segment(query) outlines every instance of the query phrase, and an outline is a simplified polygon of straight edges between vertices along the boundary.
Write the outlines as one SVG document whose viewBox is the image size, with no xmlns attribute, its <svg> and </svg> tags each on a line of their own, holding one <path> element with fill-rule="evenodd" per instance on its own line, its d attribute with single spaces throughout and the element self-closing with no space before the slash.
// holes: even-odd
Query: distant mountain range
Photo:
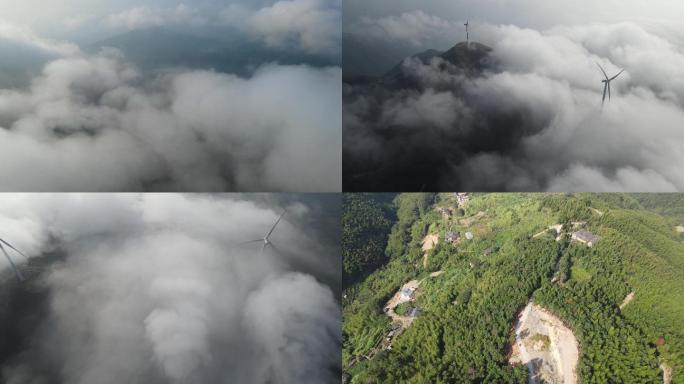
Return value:
<svg viewBox="0 0 684 384">
<path fill-rule="evenodd" d="M 265 63 L 275 62 L 285 65 L 307 64 L 314 66 L 322 66 L 339 65 L 340 59 L 328 56 L 304 54 L 299 52 L 283 50 L 275 50 L 253 42 L 241 39 L 222 40 L 188 34 L 160 28 L 137 30 L 109 38 L 83 48 L 86 52 L 95 53 L 106 47 L 111 47 L 121 50 L 126 58 L 144 70 L 153 70 L 171 67 L 184 67 L 194 69 L 213 69 L 218 71 L 243 75 L 251 73 L 253 69 Z"/>
<path fill-rule="evenodd" d="M 245 76 L 250 74 L 261 65 L 268 63 L 278 63 L 284 65 L 295 65 L 304 64 L 317 67 L 341 65 L 341 56 L 319 55 L 308 54 L 290 50 L 271 49 L 261 44 L 236 36 L 220 39 L 195 35 L 162 28 L 153 28 L 128 32 L 81 47 L 84 52 L 94 54 L 106 47 L 116 48 L 123 52 L 126 58 L 144 71 L 151 71 L 179 67 L 189 69 L 208 69 Z M 23 88 L 28 86 L 32 78 L 40 74 L 46 63 L 59 57 L 57 54 L 50 54 L 27 45 L 0 38 L 0 88 Z"/>
</svg>

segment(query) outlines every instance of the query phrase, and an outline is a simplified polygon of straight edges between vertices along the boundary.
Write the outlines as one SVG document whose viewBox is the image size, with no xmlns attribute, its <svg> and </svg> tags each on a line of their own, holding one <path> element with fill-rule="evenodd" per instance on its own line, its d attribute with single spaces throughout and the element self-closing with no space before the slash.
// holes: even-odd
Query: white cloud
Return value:
<svg viewBox="0 0 684 384">
<path fill-rule="evenodd" d="M 308 52 L 319 53 L 335 53 L 339 50 L 341 35 L 341 10 L 335 5 L 336 1 L 324 0 L 285 0 L 277 2 L 269 7 L 265 7 L 254 12 L 247 20 L 247 29 L 253 34 L 264 40 L 268 45 L 281 48 L 296 47 Z"/>
<path fill-rule="evenodd" d="M 106 19 L 106 23 L 113 28 L 122 28 L 132 30 L 169 25 L 200 26 L 208 23 L 208 18 L 202 14 L 199 10 L 183 4 L 180 4 L 172 8 L 154 8 L 146 6 L 135 7 L 116 14 L 109 15 Z"/>
<path fill-rule="evenodd" d="M 349 27 L 348 32 L 354 35 L 358 38 L 372 38 L 381 40 L 398 41 L 402 41 L 410 43 L 417 46 L 433 41 L 437 38 L 441 39 L 445 36 L 450 36 L 453 38 L 459 35 L 464 28 L 460 23 L 449 21 L 433 15 L 428 14 L 420 10 L 405 12 L 397 16 L 386 16 L 377 18 L 363 17 L 358 21 Z"/>
<path fill-rule="evenodd" d="M 40 299 L 26 304 L 44 315 L 37 332 L 17 336 L 32 339 L 20 352 L 0 365 L 0 380 L 11 383 L 67 382 L 76 384 L 133 382 L 160 383 L 230 383 L 263 384 L 284 378 L 301 382 L 322 383 L 340 381 L 332 368 L 340 364 L 340 308 L 328 287 L 294 267 L 295 263 L 320 266 L 327 271 L 337 256 L 329 250 L 337 248 L 318 239 L 307 222 L 330 219 L 319 214 L 300 211 L 303 216 L 286 216 L 272 236 L 279 249 L 270 248 L 259 256 L 259 245 L 236 247 L 237 243 L 267 231 L 280 213 L 279 206 L 272 209 L 235 195 L 119 194 L 20 194 L 0 196 L 0 223 L 12 224 L 0 234 L 35 259 L 51 252 L 61 255 L 59 263 L 42 258 L 40 279 L 34 271 L 24 288 L 50 291 L 43 306 Z M 13 278 L 0 259 L 1 285 Z M 0 324 L 5 325 L 8 318 L 0 311 Z M 296 197 L 304 204 L 309 204 L 307 197 Z M 13 312 L 10 321 L 22 322 Z M 22 325 L 22 329 L 29 333 L 33 328 Z"/>
<path fill-rule="evenodd" d="M 67 42 L 41 38 L 28 28 L 20 27 L 0 20 L 0 40 L 5 40 L 12 43 L 26 46 L 52 56 L 66 56 L 76 54 L 80 52 L 79 48 L 74 44 Z"/>
<path fill-rule="evenodd" d="M 149 189 L 200 191 L 242 190 L 279 190 L 340 191 L 341 101 L 341 69 L 315 69 L 303 66 L 265 66 L 248 79 L 205 71 L 184 72 L 159 78 L 153 88 L 145 87 L 138 73 L 113 50 L 92 57 L 75 57 L 54 61 L 47 66 L 28 91 L 15 90 L 0 92 L 0 148 L 0 170 L 6 176 L 0 184 L 0 189 L 38 191 L 119 191 Z"/>
</svg>

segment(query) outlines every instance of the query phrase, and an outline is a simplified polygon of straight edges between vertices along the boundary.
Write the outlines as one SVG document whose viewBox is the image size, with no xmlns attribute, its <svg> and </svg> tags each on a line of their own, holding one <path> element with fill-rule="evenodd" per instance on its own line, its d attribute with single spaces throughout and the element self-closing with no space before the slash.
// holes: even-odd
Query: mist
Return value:
<svg viewBox="0 0 684 384">
<path fill-rule="evenodd" d="M 291 195 L 285 199 L 272 195 L 106 195 L 3 195 L 0 210 L 1 236 L 29 256 L 29 261 L 16 260 L 29 280 L 18 283 L 4 261 L 0 265 L 0 292 L 4 298 L 0 313 L 2 347 L 0 377 L 6 383 L 108 383 L 131 382 L 164 383 L 242 383 L 339 382 L 340 360 L 340 314 L 339 199 L 331 195 Z M 284 208 L 288 212 L 271 237 L 274 247 L 267 247 L 260 256 L 260 243 L 236 245 L 265 235 Z"/>
<path fill-rule="evenodd" d="M 413 58 L 402 62 L 400 72 L 414 85 L 401 89 L 360 83 L 349 77 L 344 88 L 344 190 L 480 190 L 526 191 L 541 190 L 564 191 L 681 191 L 684 187 L 684 173 L 679 165 L 684 159 L 684 68 L 683 33 L 666 22 L 652 21 L 649 25 L 625 21 L 556 26 L 540 30 L 516 25 L 476 24 L 470 38 L 492 47 L 489 67 L 479 76 L 468 76 L 437 56 L 426 63 Z M 358 31 L 376 31 L 372 38 L 388 46 L 411 46 L 416 54 L 433 42 L 444 45 L 431 46 L 443 50 L 465 39 L 461 19 L 445 19 L 419 10 L 408 15 L 393 15 L 357 20 Z M 612 98 L 602 106 L 602 76 L 597 64 L 601 64 L 612 76 L 625 69 L 624 73 L 612 83 Z M 345 78 L 347 74 L 347 53 L 345 49 Z M 444 42 L 445 35 L 453 39 L 451 43 Z"/>
</svg>

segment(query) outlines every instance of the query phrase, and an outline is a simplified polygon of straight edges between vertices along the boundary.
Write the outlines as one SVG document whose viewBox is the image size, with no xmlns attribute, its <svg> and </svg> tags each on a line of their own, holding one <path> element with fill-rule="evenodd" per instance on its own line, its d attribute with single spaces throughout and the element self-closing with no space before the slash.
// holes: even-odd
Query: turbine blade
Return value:
<svg viewBox="0 0 684 384">
<path fill-rule="evenodd" d="M 15 275 L 20 282 L 22 282 L 26 279 L 24 277 L 17 267 L 14 262 L 9 255 L 2 244 L 1 242 L 0 244 L 0 248 L 9 262 L 13 271 L 14 271 Z"/>
<path fill-rule="evenodd" d="M 610 79 L 609 80 L 611 81 L 615 79 L 626 70 L 624 69 L 622 70 L 616 75 Z"/>
<path fill-rule="evenodd" d="M 608 79 L 608 75 L 607 74 L 601 65 L 597 62 L 597 66 L 598 66 L 605 77 L 605 79 Z"/>
<path fill-rule="evenodd" d="M 263 242 L 263 239 L 254 239 L 256 240 L 251 240 L 240 243 L 234 245 L 233 248 L 241 246 L 248 244 L 259 242 Z"/>
<path fill-rule="evenodd" d="M 275 229 L 278 224 L 281 220 L 284 215 L 285 215 L 286 211 L 287 210 L 284 210 L 270 230 L 265 237 L 267 239 L 268 239 Z"/>
<path fill-rule="evenodd" d="M 266 245 L 266 243 L 263 243 L 263 244 L 260 251 L 259 256 L 261 257 L 263 255 Z"/>
<path fill-rule="evenodd" d="M 605 100 L 607 92 L 608 87 L 608 83 L 607 82 L 604 86 L 604 88 L 602 102 L 605 102 Z"/>
<path fill-rule="evenodd" d="M 10 248 L 12 249 L 28 260 L 28 257 L 16 248 L 9 243 L 3 239 L 0 238 L 0 242 L 4 243 L 6 245 Z"/>
<path fill-rule="evenodd" d="M 610 101 L 611 98 L 611 91 L 610 82 L 608 82 L 607 85 L 608 91 L 608 95 Z"/>
</svg>

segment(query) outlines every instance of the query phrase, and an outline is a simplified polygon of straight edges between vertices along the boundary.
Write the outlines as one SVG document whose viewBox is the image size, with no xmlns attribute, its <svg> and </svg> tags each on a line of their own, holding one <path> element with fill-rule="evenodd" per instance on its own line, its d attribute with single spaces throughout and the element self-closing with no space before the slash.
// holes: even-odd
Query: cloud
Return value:
<svg viewBox="0 0 684 384">
<path fill-rule="evenodd" d="M 399 42 L 408 42 L 415 46 L 419 46 L 447 36 L 454 36 L 460 33 L 464 27 L 459 23 L 446 20 L 436 16 L 425 13 L 421 9 L 409 12 L 405 12 L 397 16 L 393 15 L 375 18 L 365 16 L 353 24 L 348 28 L 348 32 L 358 38 L 371 38 L 381 40 Z"/>
<path fill-rule="evenodd" d="M 245 313 L 244 324 L 250 334 L 258 340 L 265 357 L 261 370 L 261 377 L 264 382 L 334 382 L 339 379 L 335 372 L 331 372 L 328 366 L 339 354 L 334 350 L 341 347 L 338 335 L 341 324 L 339 308 L 335 305 L 330 291 L 315 289 L 319 284 L 309 276 L 298 274 L 290 274 L 268 282 L 250 295 Z M 272 319 L 279 319 L 275 323 Z"/>
<path fill-rule="evenodd" d="M 339 381 L 340 341 L 340 308 L 329 287 L 319 282 L 319 274 L 312 275 L 297 266 L 303 263 L 333 270 L 339 257 L 339 244 L 324 243 L 310 226 L 327 219 L 335 207 L 317 213 L 308 197 L 297 196 L 299 208 L 286 216 L 271 238 L 278 248 L 269 248 L 259 257 L 259 245 L 236 247 L 237 243 L 262 235 L 274 222 L 281 210 L 234 195 L 123 194 L 49 195 L 5 195 L 0 210 L 0 222 L 12 221 L 16 232 L 1 234 L 46 268 L 41 272 L 31 272 L 31 280 L 12 290 L 19 295 L 24 290 L 46 292 L 42 299 L 29 302 L 31 320 L 21 319 L 21 313 L 0 312 L 0 322 L 5 328 L 10 320 L 23 323 L 18 339 L 27 340 L 0 366 L 2 381 L 15 384 L 48 382 L 89 383 L 147 382 L 153 383 L 239 382 L 249 384 L 292 381 L 318 383 Z M 1 285 L 13 284 L 13 277 L 2 263 Z M 21 232 L 35 234 L 34 238 L 14 236 Z M 13 220 L 19 214 L 23 221 Z"/>
<path fill-rule="evenodd" d="M 247 20 L 247 30 L 264 41 L 267 45 L 280 48 L 297 47 L 307 52 L 316 53 L 322 52 L 335 54 L 339 51 L 341 35 L 341 11 L 339 7 L 339 1 L 323 0 L 286 0 L 276 2 L 272 6 L 262 8 L 254 12 Z"/>
<path fill-rule="evenodd" d="M 438 57 L 424 63 L 419 60 L 406 60 L 400 69 L 405 81 L 413 85 L 402 90 L 370 85 L 345 85 L 345 184 L 362 190 L 366 186 L 396 190 L 416 189 L 521 190 L 663 191 L 684 190 L 684 174 L 678 164 L 684 161 L 684 101 L 684 55 L 676 41 L 633 23 L 557 27 L 543 32 L 514 26 L 480 26 L 480 35 L 493 47 L 488 68 L 481 76 L 467 77 Z M 612 100 L 601 108 L 602 84 L 597 62 L 613 75 L 622 68 L 626 70 L 612 85 Z"/>
<path fill-rule="evenodd" d="M 80 52 L 77 45 L 67 42 L 55 40 L 45 39 L 38 36 L 29 29 L 20 27 L 0 20 L 0 44 L 9 44 L 20 46 L 37 51 L 39 53 L 49 56 L 65 56 L 74 55 Z"/>
<path fill-rule="evenodd" d="M 105 20 L 108 25 L 113 28 L 122 28 L 130 30 L 173 25 L 196 26 L 208 24 L 209 20 L 200 11 L 184 4 L 180 4 L 175 7 L 169 8 L 154 8 L 146 6 L 135 7 L 124 11 L 107 16 Z"/>
<path fill-rule="evenodd" d="M 1 171 L 6 177 L 0 184 L 0 189 L 33 191 L 114 191 L 158 190 L 207 191 L 239 190 L 340 191 L 340 121 L 340 86 L 341 70 L 337 68 L 316 69 L 304 66 L 265 65 L 248 78 L 206 71 L 177 72 L 146 80 L 115 51 L 107 50 L 98 55 L 69 57 L 49 63 L 28 90 L 5 90 L 0 92 Z"/>
</svg>

